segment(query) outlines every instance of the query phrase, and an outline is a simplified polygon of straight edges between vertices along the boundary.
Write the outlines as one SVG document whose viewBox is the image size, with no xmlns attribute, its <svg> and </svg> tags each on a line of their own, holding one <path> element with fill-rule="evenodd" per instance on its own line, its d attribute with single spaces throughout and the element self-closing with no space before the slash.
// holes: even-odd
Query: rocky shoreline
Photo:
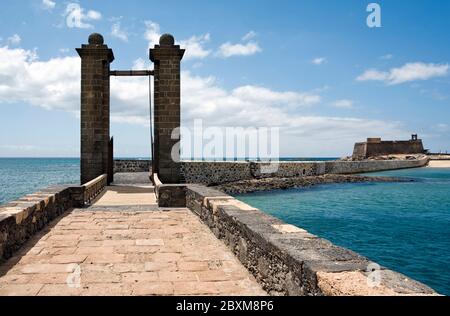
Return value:
<svg viewBox="0 0 450 316">
<path fill-rule="evenodd" d="M 326 175 L 316 176 L 281 178 L 267 178 L 246 180 L 219 185 L 212 187 L 227 194 L 242 194 L 262 191 L 281 190 L 296 188 L 306 188 L 317 185 L 339 183 L 362 183 L 385 182 L 413 182 L 413 179 L 389 177 L 366 176 L 358 175 L 349 175 L 327 174 Z"/>
</svg>

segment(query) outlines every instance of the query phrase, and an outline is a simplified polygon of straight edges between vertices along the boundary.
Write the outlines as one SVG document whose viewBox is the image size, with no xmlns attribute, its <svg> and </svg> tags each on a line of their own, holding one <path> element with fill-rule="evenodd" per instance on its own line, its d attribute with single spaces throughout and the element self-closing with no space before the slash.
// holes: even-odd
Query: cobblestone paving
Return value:
<svg viewBox="0 0 450 316">
<path fill-rule="evenodd" d="M 97 211 L 87 210 L 73 210 L 54 222 L 28 242 L 16 256 L 0 266 L 0 295 L 28 295 L 32 296 L 67 295 L 250 295 L 262 295 L 266 294 L 249 273 L 226 247 L 210 231 L 196 216 L 186 209 L 182 209 L 164 212 Z"/>
</svg>

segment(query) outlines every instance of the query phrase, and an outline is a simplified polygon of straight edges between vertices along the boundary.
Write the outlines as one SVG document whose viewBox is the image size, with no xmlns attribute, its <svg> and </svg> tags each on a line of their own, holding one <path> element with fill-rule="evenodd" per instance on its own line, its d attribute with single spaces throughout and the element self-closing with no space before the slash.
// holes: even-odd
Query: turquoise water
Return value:
<svg viewBox="0 0 450 316">
<path fill-rule="evenodd" d="M 331 184 L 305 189 L 295 189 L 283 191 L 262 192 L 236 196 L 241 200 L 289 223 L 299 226 L 336 244 L 353 250 L 384 266 L 402 273 L 426 284 L 442 294 L 450 295 L 450 271 L 448 267 L 450 263 L 450 169 L 421 168 L 377 173 L 372 175 L 384 175 L 414 178 L 417 182 L 397 183 Z"/>
<path fill-rule="evenodd" d="M 79 183 L 80 172 L 79 159 L 75 158 L 68 158 L 66 159 L 60 158 L 0 158 L 0 204 L 8 202 L 52 185 L 58 184 L 75 183 Z"/>
</svg>

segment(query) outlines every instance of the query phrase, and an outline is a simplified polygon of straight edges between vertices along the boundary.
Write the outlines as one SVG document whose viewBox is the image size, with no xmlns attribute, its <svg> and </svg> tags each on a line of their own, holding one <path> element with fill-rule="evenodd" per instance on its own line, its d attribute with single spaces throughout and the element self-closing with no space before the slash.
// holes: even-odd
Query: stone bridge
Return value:
<svg viewBox="0 0 450 316">
<path fill-rule="evenodd" d="M 110 71 L 114 56 L 100 34 L 91 34 L 88 43 L 77 50 L 82 60 L 81 77 L 81 185 L 55 186 L 29 195 L 0 207 L 0 295 L 282 295 L 395 295 L 436 294 L 433 290 L 400 274 L 381 267 L 378 272 L 371 270 L 371 262 L 366 258 L 272 217 L 223 193 L 202 185 L 266 176 L 258 163 L 178 163 L 172 156 L 179 140 L 172 137 L 173 131 L 180 127 L 180 63 L 184 53 L 170 34 L 162 35 L 159 44 L 149 51 L 155 67 L 153 71 Z M 113 143 L 110 137 L 109 114 L 110 79 L 111 75 L 155 75 L 154 139 L 152 169 L 153 186 L 150 182 L 148 172 L 120 173 L 114 175 Z M 348 173 L 414 167 L 428 163 L 426 159 L 412 162 L 346 162 L 281 164 L 273 176 L 294 177 L 327 173 Z M 381 276 L 379 284 L 371 286 L 368 281 L 374 272 Z M 133 170 L 148 168 L 149 164 L 133 163 Z M 117 164 L 117 170 L 126 169 L 131 164 Z M 179 184 L 185 181 L 197 184 Z"/>
<path fill-rule="evenodd" d="M 115 182 L 106 187 L 106 174 L 82 186 L 61 186 L 49 188 L 29 195 L 0 207 L 0 295 L 52 296 L 57 295 L 242 295 L 250 296 L 263 295 L 436 295 L 433 290 L 422 284 L 383 267 L 378 271 L 371 271 L 372 262 L 359 255 L 270 216 L 223 193 L 201 185 L 186 185 L 178 199 L 185 199 L 182 207 L 158 207 L 156 192 L 165 188 L 162 184 L 155 188 L 149 181 L 148 173 L 115 174 Z M 380 276 L 380 283 L 373 286 L 368 282 L 374 272 Z"/>
<path fill-rule="evenodd" d="M 117 174 L 115 182 L 94 199 L 90 206 L 85 208 L 70 208 L 52 221 L 41 231 L 32 236 L 11 258 L 0 265 L 0 295 L 195 295 L 267 295 L 263 289 L 233 254 L 201 221 L 196 215 L 186 208 L 160 209 L 157 204 L 153 186 L 149 182 L 148 173 L 135 173 L 133 174 Z M 23 226 L 27 221 L 21 213 Z M 7 233 L 4 226 L 1 231 Z M 9 253 L 10 249 L 1 249 Z"/>
</svg>

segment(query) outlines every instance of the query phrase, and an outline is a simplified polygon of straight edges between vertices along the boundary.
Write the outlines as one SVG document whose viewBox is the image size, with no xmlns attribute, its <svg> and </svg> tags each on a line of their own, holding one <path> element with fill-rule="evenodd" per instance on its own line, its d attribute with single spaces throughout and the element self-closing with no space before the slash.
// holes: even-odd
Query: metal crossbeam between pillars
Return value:
<svg viewBox="0 0 450 316">
<path fill-rule="evenodd" d="M 122 71 L 111 71 L 109 72 L 110 76 L 152 76 L 154 75 L 154 71 L 148 70 L 126 70 Z"/>
</svg>

